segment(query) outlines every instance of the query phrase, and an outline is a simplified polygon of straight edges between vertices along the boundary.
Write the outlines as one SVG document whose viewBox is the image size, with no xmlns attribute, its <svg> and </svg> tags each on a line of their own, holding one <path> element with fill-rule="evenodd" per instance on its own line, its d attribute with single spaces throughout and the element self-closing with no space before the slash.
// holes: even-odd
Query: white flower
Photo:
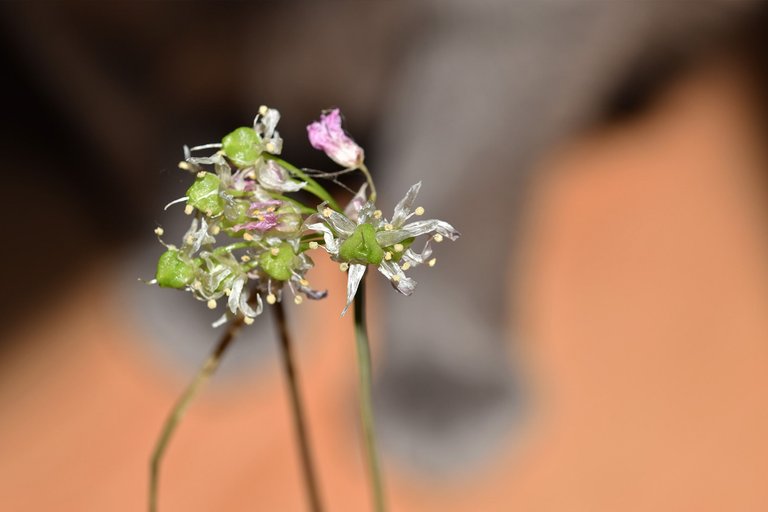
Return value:
<svg viewBox="0 0 768 512">
<path fill-rule="evenodd" d="M 352 302 L 368 265 L 376 265 L 379 271 L 388 279 L 395 289 L 404 295 L 412 294 L 416 285 L 415 280 L 406 276 L 404 270 L 426 262 L 432 266 L 430 240 L 438 241 L 445 239 L 456 240 L 460 235 L 449 223 L 436 219 L 408 222 L 412 217 L 423 215 L 424 209 L 420 207 L 414 208 L 414 202 L 421 186 L 421 181 L 411 187 L 403 199 L 396 205 L 391 222 L 384 218 L 381 212 L 370 201 L 358 207 L 357 196 L 343 214 L 333 210 L 324 203 L 318 207 L 318 213 L 311 216 L 305 221 L 305 229 L 322 233 L 325 250 L 337 261 L 342 262 L 342 268 L 348 268 L 347 300 L 343 316 Z M 415 238 L 424 235 L 432 235 L 420 253 L 410 248 Z"/>
</svg>

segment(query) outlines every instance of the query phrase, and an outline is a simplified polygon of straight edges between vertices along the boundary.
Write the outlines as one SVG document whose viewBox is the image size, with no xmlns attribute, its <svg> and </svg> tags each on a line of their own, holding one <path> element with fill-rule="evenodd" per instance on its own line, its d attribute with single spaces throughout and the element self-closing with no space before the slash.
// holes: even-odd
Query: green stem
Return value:
<svg viewBox="0 0 768 512">
<path fill-rule="evenodd" d="M 361 163 L 359 167 L 360 171 L 363 172 L 369 186 L 370 192 L 369 196 L 369 200 L 374 204 L 377 198 L 377 194 L 375 186 L 370 172 L 365 164 Z"/>
<path fill-rule="evenodd" d="M 296 368 L 292 352 L 292 346 L 284 309 L 281 302 L 277 302 L 272 308 L 279 335 L 282 360 L 286 377 L 288 383 L 293 417 L 300 454 L 305 486 L 310 510 L 314 512 L 322 512 L 322 506 L 319 494 L 319 489 L 312 459 L 305 417 L 303 410 Z"/>
<path fill-rule="evenodd" d="M 359 397 L 360 415 L 368 473 L 373 492 L 374 511 L 379 512 L 386 511 L 381 475 L 377 453 L 371 392 L 372 381 L 370 348 L 367 327 L 365 307 L 365 276 L 361 281 L 354 300 L 354 328 L 356 340 L 359 377 Z"/>
<path fill-rule="evenodd" d="M 263 157 L 276 162 L 286 169 L 291 173 L 307 183 L 304 190 L 314 195 L 327 203 L 332 208 L 337 211 L 341 211 L 341 208 L 327 190 L 303 171 L 286 161 L 274 155 L 264 153 Z"/>
<path fill-rule="evenodd" d="M 243 323 L 243 318 L 239 317 L 231 322 L 226 331 L 200 369 L 193 380 L 184 391 L 174 406 L 164 424 L 159 438 L 152 454 L 150 468 L 149 505 L 149 512 L 157 512 L 158 506 L 159 472 L 161 464 L 169 442 L 177 426 L 193 399 L 197 394 L 204 383 L 208 380 L 218 367 L 222 357 L 236 335 Z"/>
</svg>

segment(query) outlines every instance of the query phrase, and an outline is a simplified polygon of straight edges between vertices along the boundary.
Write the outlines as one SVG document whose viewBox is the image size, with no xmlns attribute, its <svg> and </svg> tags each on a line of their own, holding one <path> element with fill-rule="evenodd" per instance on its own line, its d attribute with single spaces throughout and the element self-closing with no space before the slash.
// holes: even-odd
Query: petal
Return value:
<svg viewBox="0 0 768 512">
<path fill-rule="evenodd" d="M 409 248 L 405 252 L 403 255 L 403 260 L 409 263 L 413 267 L 423 264 L 429 260 L 432 255 L 432 251 L 429 240 L 425 244 L 425 245 L 421 253 L 418 253 Z"/>
<path fill-rule="evenodd" d="M 327 222 L 336 232 L 337 234 L 341 234 L 347 237 L 352 235 L 352 234 L 356 228 L 357 224 L 342 214 L 328 207 L 326 203 L 321 203 L 318 207 L 318 211 L 323 221 Z"/>
<path fill-rule="evenodd" d="M 254 291 L 253 293 L 256 293 L 256 309 L 254 310 L 249 303 L 249 297 L 247 293 L 241 293 L 239 306 L 241 310 L 245 316 L 253 318 L 260 315 L 263 311 L 263 303 L 260 295 Z"/>
<path fill-rule="evenodd" d="M 367 190 L 368 184 L 364 183 L 355 195 L 346 206 L 344 213 L 350 220 L 357 222 L 359 212 L 365 204 L 367 200 Z"/>
<path fill-rule="evenodd" d="M 318 222 L 318 223 L 303 224 L 305 229 L 322 233 L 325 245 L 324 246 L 327 252 L 334 255 L 337 255 L 339 250 L 340 240 L 334 238 L 334 234 L 328 226 L 323 223 Z"/>
<path fill-rule="evenodd" d="M 359 286 L 359 284 L 363 277 L 367 267 L 366 265 L 354 264 L 350 264 L 348 271 L 347 294 L 347 302 L 340 316 L 344 316 L 349 307 L 352 303 Z"/>
<path fill-rule="evenodd" d="M 413 205 L 421 187 L 421 181 L 412 186 L 401 201 L 394 207 L 394 213 L 391 224 L 397 228 L 401 227 L 405 222 L 413 209 Z"/>
<path fill-rule="evenodd" d="M 402 294 L 408 296 L 412 294 L 417 284 L 415 280 L 406 276 L 398 264 L 389 261 L 383 261 L 378 267 L 379 272 L 388 278 L 395 289 Z M 395 276 L 397 276 L 397 280 L 394 280 Z"/>
<path fill-rule="evenodd" d="M 413 222 L 392 231 L 378 231 L 376 237 L 378 243 L 384 247 L 393 245 L 406 239 L 434 232 L 436 232 L 451 240 L 455 240 L 459 238 L 460 234 L 449 223 L 439 220 L 433 219 Z"/>
<path fill-rule="evenodd" d="M 245 279 L 241 277 L 242 278 L 235 279 L 232 285 L 229 296 L 228 301 L 228 306 L 230 310 L 233 314 L 237 314 L 237 311 L 240 305 L 241 300 L 241 296 L 245 282 Z"/>
<path fill-rule="evenodd" d="M 259 167 L 258 178 L 259 184 L 266 189 L 271 190 L 285 192 L 295 192 L 307 186 L 305 182 L 296 181 L 290 178 L 289 172 L 273 160 L 268 160 Z"/>
</svg>

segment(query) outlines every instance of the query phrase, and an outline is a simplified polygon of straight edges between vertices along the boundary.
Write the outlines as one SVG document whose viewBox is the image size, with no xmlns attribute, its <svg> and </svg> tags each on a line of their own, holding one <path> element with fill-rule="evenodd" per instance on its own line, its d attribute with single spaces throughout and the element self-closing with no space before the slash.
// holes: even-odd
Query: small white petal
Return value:
<svg viewBox="0 0 768 512">
<path fill-rule="evenodd" d="M 347 301 L 345 307 L 342 312 L 341 316 L 344 316 L 349 307 L 352 303 L 359 286 L 359 284 L 363 277 L 367 267 L 367 265 L 351 264 L 348 271 L 347 294 Z"/>
<path fill-rule="evenodd" d="M 412 208 L 421 186 L 421 181 L 412 186 L 401 201 L 395 206 L 393 218 L 391 223 L 397 228 L 401 227 L 410 214 Z"/>
<path fill-rule="evenodd" d="M 415 280 L 406 276 L 398 264 L 390 261 L 383 261 L 378 267 L 379 272 L 388 278 L 395 289 L 402 294 L 408 296 L 412 294 L 417 284 Z"/>
</svg>

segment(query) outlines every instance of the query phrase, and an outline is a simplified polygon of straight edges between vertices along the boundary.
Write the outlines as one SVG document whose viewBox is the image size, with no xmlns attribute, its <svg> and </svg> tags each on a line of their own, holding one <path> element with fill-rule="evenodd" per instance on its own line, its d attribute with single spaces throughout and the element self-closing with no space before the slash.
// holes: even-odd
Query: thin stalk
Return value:
<svg viewBox="0 0 768 512">
<path fill-rule="evenodd" d="M 359 377 L 359 401 L 360 415 L 368 473 L 373 493 L 374 511 L 382 512 L 386 510 L 382 481 L 377 452 L 371 392 L 372 382 L 370 347 L 367 329 L 365 302 L 365 277 L 362 278 L 354 302 L 354 328 L 356 340 Z"/>
<path fill-rule="evenodd" d="M 294 362 L 291 339 L 289 333 L 284 309 L 280 301 L 272 306 L 280 340 L 281 353 L 284 371 L 289 387 L 290 397 L 296 437 L 298 442 L 305 487 L 310 510 L 314 512 L 322 512 L 322 506 L 319 494 L 319 489 L 312 459 L 304 411 L 302 405 L 296 367 Z"/>
<path fill-rule="evenodd" d="M 304 172 L 295 166 L 284 160 L 274 155 L 263 153 L 262 155 L 265 159 L 272 160 L 276 162 L 287 170 L 292 174 L 308 184 L 302 189 L 312 194 L 324 201 L 333 209 L 337 211 L 341 211 L 340 206 L 326 190 L 326 189 Z"/>
<path fill-rule="evenodd" d="M 377 194 L 375 186 L 370 172 L 366 165 L 362 162 L 359 167 L 360 170 L 364 175 L 366 179 L 369 186 L 370 193 L 369 194 L 369 200 L 374 204 L 377 198 Z"/>
<path fill-rule="evenodd" d="M 157 512 L 158 506 L 159 472 L 161 464 L 169 442 L 177 426 L 193 399 L 197 394 L 204 383 L 208 380 L 218 367 L 223 356 L 244 322 L 242 316 L 231 322 L 225 332 L 192 381 L 184 391 L 172 409 L 164 424 L 160 435 L 151 457 L 149 493 L 149 512 Z"/>
</svg>

